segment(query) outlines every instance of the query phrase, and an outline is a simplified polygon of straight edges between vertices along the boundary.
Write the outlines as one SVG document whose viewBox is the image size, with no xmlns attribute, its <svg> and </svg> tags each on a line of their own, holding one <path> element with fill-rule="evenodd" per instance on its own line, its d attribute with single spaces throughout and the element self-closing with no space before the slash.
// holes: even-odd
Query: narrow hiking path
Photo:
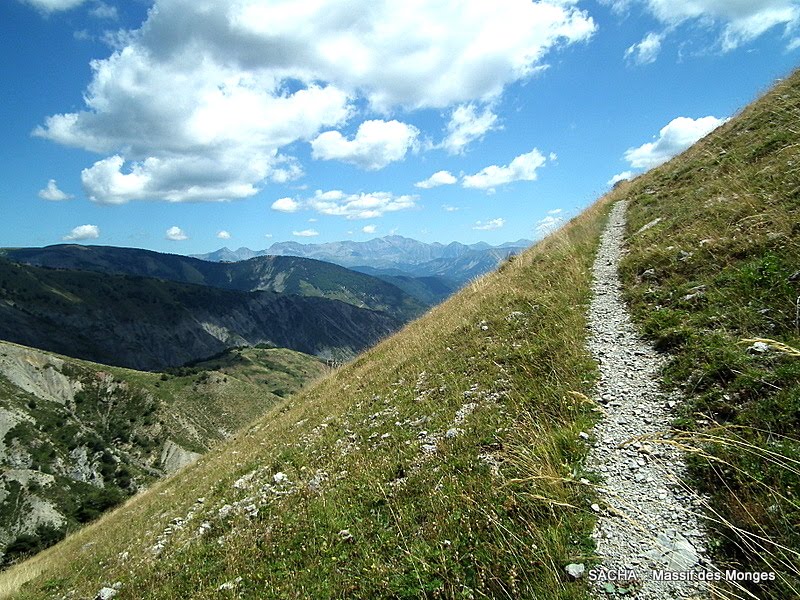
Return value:
<svg viewBox="0 0 800 600">
<path fill-rule="evenodd" d="M 664 359 L 638 336 L 631 322 L 621 294 L 621 287 L 617 272 L 623 249 L 626 203 L 620 201 L 613 207 L 594 265 L 594 294 L 590 309 L 590 349 L 599 363 L 600 376 L 595 397 L 606 413 L 593 430 L 595 440 L 587 462 L 588 468 L 604 478 L 599 488 L 600 502 L 592 507 L 599 516 L 593 536 L 603 563 L 589 575 L 621 576 L 621 582 L 599 578 L 594 585 L 599 596 L 636 591 L 636 598 L 663 600 L 706 596 L 708 587 L 704 581 L 657 581 L 653 578 L 664 572 L 664 578 L 700 579 L 715 570 L 705 555 L 706 538 L 702 525 L 696 516 L 702 500 L 681 482 L 685 466 L 680 452 L 672 446 L 646 437 L 670 430 L 676 399 L 667 396 L 660 390 L 659 373 Z"/>
</svg>

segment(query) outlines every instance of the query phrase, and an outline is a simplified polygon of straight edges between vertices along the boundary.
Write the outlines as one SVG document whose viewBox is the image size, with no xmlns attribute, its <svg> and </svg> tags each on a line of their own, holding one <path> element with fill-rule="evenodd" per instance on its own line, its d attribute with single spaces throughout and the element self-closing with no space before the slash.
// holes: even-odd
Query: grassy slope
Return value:
<svg viewBox="0 0 800 600">
<path fill-rule="evenodd" d="M 174 440 L 187 449 L 203 452 L 211 445 L 247 424 L 257 415 L 262 415 L 269 406 L 297 392 L 307 383 L 325 374 L 329 370 L 320 359 L 285 348 L 264 348 L 250 347 L 227 350 L 214 359 L 196 362 L 190 367 L 171 368 L 167 374 L 138 371 L 116 367 L 106 367 L 109 371 L 130 382 L 140 385 L 162 401 L 161 418 Z M 187 429 L 197 433 L 193 435 L 187 434 Z"/>
<path fill-rule="evenodd" d="M 701 490 L 710 495 L 710 509 L 718 519 L 715 543 L 719 565 L 749 570 L 777 571 L 781 581 L 752 588 L 759 597 L 800 597 L 800 358 L 775 350 L 762 354 L 748 352 L 748 338 L 769 338 L 800 348 L 798 324 L 800 290 L 800 74 L 795 74 L 723 127 L 678 158 L 632 183 L 618 194 L 630 200 L 628 238 L 630 252 L 622 266 L 624 280 L 635 317 L 660 348 L 670 351 L 674 358 L 666 371 L 667 384 L 681 388 L 691 397 L 678 424 L 687 431 L 684 442 L 703 451 L 693 462 L 693 478 Z M 638 230 L 657 219 L 661 220 L 642 233 Z"/>
<path fill-rule="evenodd" d="M 592 554 L 587 534 L 593 524 L 584 487 L 574 480 L 586 447 L 577 434 L 591 425 L 592 408 L 581 394 L 590 391 L 595 371 L 585 348 L 585 311 L 590 295 L 591 262 L 608 207 L 603 201 L 528 252 L 467 287 L 450 300 L 298 396 L 277 405 L 265 417 L 176 476 L 165 481 L 59 545 L 0 576 L 0 595 L 28 580 L 19 597 L 44 598 L 75 591 L 78 597 L 92 597 L 103 584 L 122 582 L 121 598 L 218 598 L 220 585 L 230 581 L 237 597 L 517 597 L 576 598 L 586 594 L 582 585 L 564 581 L 563 564 Z"/>
</svg>

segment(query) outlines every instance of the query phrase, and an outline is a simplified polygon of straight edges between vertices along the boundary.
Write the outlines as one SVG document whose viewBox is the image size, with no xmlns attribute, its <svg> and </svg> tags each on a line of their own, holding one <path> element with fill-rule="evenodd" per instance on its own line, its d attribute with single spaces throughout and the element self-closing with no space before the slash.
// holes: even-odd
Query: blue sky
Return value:
<svg viewBox="0 0 800 600">
<path fill-rule="evenodd" d="M 736 112 L 797 66 L 800 56 L 800 3 L 796 0 L 548 0 L 459 1 L 319 0 L 300 3 L 289 0 L 127 0 L 4 0 L 0 7 L 2 145 L 0 151 L 0 246 L 41 246 L 69 240 L 182 253 L 206 252 L 222 246 L 262 249 L 275 241 L 364 240 L 393 233 L 428 241 L 499 242 L 535 237 L 594 201 L 616 176 L 640 173 L 668 159 Z"/>
</svg>

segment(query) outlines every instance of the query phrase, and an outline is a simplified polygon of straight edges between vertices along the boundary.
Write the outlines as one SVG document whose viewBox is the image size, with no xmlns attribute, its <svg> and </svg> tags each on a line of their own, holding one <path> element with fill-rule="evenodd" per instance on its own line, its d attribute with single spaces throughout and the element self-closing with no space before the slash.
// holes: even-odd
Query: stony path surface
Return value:
<svg viewBox="0 0 800 600">
<path fill-rule="evenodd" d="M 647 435 L 669 430 L 676 399 L 668 397 L 659 390 L 659 371 L 664 359 L 636 335 L 621 297 L 617 268 L 622 251 L 626 204 L 620 201 L 614 207 L 594 265 L 594 297 L 590 310 L 590 350 L 601 365 L 597 399 L 607 413 L 593 431 L 594 440 L 587 467 L 605 478 L 599 490 L 600 502 L 591 508 L 600 514 L 593 536 L 603 563 L 589 575 L 601 577 L 595 584 L 598 597 L 626 593 L 633 586 L 636 598 L 662 600 L 708 596 L 706 581 L 656 581 L 653 577 L 665 572 L 665 578 L 701 579 L 715 569 L 704 555 L 706 543 L 703 526 L 695 515 L 702 501 L 680 482 L 684 466 L 680 452 L 670 445 L 647 439 Z M 603 574 L 623 579 L 615 581 L 603 578 Z"/>
</svg>

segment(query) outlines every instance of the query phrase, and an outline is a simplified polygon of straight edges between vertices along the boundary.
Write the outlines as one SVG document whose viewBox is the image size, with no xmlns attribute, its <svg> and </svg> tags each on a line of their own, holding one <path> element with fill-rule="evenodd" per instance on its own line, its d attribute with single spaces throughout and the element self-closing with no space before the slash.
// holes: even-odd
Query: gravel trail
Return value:
<svg viewBox="0 0 800 600">
<path fill-rule="evenodd" d="M 647 435 L 669 431 L 673 408 L 679 399 L 665 395 L 659 388 L 659 375 L 664 359 L 637 335 L 622 299 L 617 271 L 623 245 L 626 203 L 618 202 L 613 208 L 594 266 L 594 296 L 590 310 L 590 349 L 600 365 L 600 377 L 595 398 L 607 413 L 593 430 L 594 441 L 586 464 L 605 479 L 599 488 L 600 502 L 592 507 L 599 515 L 594 534 L 602 564 L 591 573 L 598 597 L 616 596 L 620 591 L 628 597 L 633 590 L 636 598 L 659 600 L 708 597 L 709 589 L 704 577 L 716 570 L 705 556 L 706 537 L 703 526 L 696 514 L 703 501 L 680 481 L 685 467 L 680 452 L 670 445 L 647 439 Z M 665 578 L 681 578 L 695 581 L 656 581 L 660 574 Z M 621 580 L 610 580 L 621 575 Z"/>
</svg>

